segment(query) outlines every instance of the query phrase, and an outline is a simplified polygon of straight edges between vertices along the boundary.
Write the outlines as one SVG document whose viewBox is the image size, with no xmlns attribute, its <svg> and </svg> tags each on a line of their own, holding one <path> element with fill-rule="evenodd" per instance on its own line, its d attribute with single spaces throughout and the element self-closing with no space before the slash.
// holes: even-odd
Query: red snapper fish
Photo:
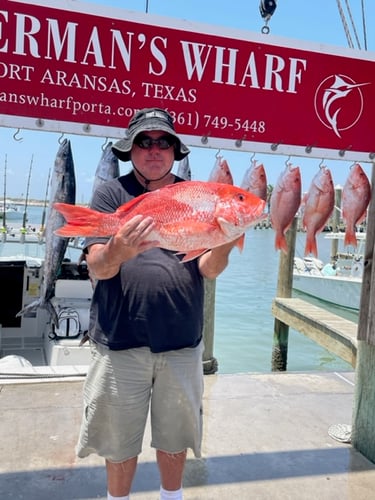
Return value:
<svg viewBox="0 0 375 500">
<path fill-rule="evenodd" d="M 267 201 L 267 179 L 265 170 L 263 164 L 257 165 L 257 161 L 253 161 L 250 167 L 246 171 L 243 178 L 242 182 L 240 186 L 241 188 L 254 194 L 265 201 Z"/>
<path fill-rule="evenodd" d="M 303 226 L 306 230 L 306 234 L 305 255 L 312 254 L 316 257 L 318 256 L 316 237 L 324 228 L 334 209 L 335 199 L 334 186 L 330 170 L 323 165 L 313 178 L 308 191 L 304 198 L 304 211 L 302 221 Z"/>
<path fill-rule="evenodd" d="M 342 217 L 346 225 L 344 241 L 345 246 L 351 245 L 357 247 L 356 230 L 356 225 L 360 224 L 366 218 L 367 210 L 371 197 L 371 186 L 367 176 L 361 166 L 357 163 L 351 167 L 349 175 L 344 185 L 342 192 L 342 200 L 341 205 L 342 213 Z"/>
<path fill-rule="evenodd" d="M 289 163 L 280 175 L 271 195 L 270 204 L 270 217 L 272 226 L 276 233 L 275 238 L 275 250 L 281 249 L 286 253 L 288 250 L 285 234 L 291 225 L 301 203 L 301 176 L 299 166 L 294 167 Z"/>
<path fill-rule="evenodd" d="M 113 213 L 102 213 L 89 208 L 57 202 L 53 207 L 63 215 L 67 223 L 54 232 L 59 236 L 70 237 L 112 236 L 129 220 L 136 215 L 151 216 L 157 225 L 144 242 L 158 242 L 155 246 L 185 254 L 183 262 L 194 259 L 206 251 L 239 238 L 236 245 L 241 251 L 244 243 L 244 232 L 264 217 L 263 213 L 265 202 L 252 194 L 232 185 L 199 181 L 186 181 L 169 185 L 157 190 L 143 194 L 122 205 Z"/>
<path fill-rule="evenodd" d="M 229 184 L 233 185 L 233 177 L 228 164 L 226 160 L 221 156 L 217 156 L 214 166 L 212 170 L 208 179 L 208 182 L 215 182 Z"/>
</svg>

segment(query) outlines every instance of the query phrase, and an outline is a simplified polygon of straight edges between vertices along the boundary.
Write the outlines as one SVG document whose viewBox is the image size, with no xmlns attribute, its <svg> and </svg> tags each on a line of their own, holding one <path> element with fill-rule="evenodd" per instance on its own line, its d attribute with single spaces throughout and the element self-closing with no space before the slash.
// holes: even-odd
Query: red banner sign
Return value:
<svg viewBox="0 0 375 500">
<path fill-rule="evenodd" d="M 177 130 L 190 145 L 324 157 L 342 157 L 365 161 L 371 160 L 375 152 L 375 138 L 373 112 L 375 108 L 375 54 L 350 50 L 341 50 L 308 44 L 301 49 L 301 42 L 278 39 L 272 36 L 227 30 L 179 21 L 174 22 L 154 16 L 85 4 L 76 1 L 10 0 L 0 5 L 0 125 L 110 137 L 121 137 L 130 118 L 138 108 L 158 106 L 168 109 L 174 117 Z"/>
</svg>

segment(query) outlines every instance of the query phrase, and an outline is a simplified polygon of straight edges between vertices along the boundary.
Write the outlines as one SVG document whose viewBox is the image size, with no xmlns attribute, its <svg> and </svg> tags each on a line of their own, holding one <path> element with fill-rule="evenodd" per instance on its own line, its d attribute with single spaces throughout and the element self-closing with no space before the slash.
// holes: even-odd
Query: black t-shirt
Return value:
<svg viewBox="0 0 375 500">
<path fill-rule="evenodd" d="M 197 259 L 181 264 L 182 256 L 170 251 L 158 248 L 153 248 L 122 264 L 120 271 L 116 276 L 106 280 L 98 280 L 95 289 L 91 306 L 89 334 L 94 341 L 107 346 L 111 349 L 118 350 L 144 346 L 149 346 L 152 352 L 160 352 L 195 346 L 201 341 L 203 325 L 203 306 L 204 294 L 203 279 L 199 271 Z M 113 212 L 124 203 L 143 193 L 144 188 L 138 182 L 134 174 L 130 173 L 101 185 L 94 194 L 91 207 L 101 212 Z M 87 238 L 86 246 L 100 242 L 106 243 L 107 238 Z M 176 178 L 177 183 L 182 179 Z"/>
</svg>

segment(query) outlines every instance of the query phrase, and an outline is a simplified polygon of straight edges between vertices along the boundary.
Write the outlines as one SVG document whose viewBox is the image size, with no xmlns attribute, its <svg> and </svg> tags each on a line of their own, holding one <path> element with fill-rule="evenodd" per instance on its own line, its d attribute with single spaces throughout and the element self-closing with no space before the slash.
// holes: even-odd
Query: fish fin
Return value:
<svg viewBox="0 0 375 500">
<path fill-rule="evenodd" d="M 234 239 L 238 237 L 238 227 L 228 221 L 222 217 L 217 217 L 217 222 L 220 228 L 225 235 L 232 239 Z"/>
<path fill-rule="evenodd" d="M 287 253 L 288 252 L 288 248 L 286 239 L 284 234 L 282 233 L 276 233 L 275 240 L 275 249 L 277 250 L 281 250 L 285 253 Z"/>
<path fill-rule="evenodd" d="M 241 252 L 243 251 L 245 239 L 245 234 L 242 234 L 238 240 L 237 241 L 235 245 L 239 250 Z"/>
<path fill-rule="evenodd" d="M 16 314 L 16 317 L 20 317 L 29 312 L 34 312 L 38 306 L 39 307 L 41 304 L 41 300 L 39 299 L 36 300 L 27 305 Z"/>
<path fill-rule="evenodd" d="M 316 240 L 315 236 L 311 235 L 313 236 L 307 236 L 306 240 L 305 249 L 304 255 L 306 256 L 310 254 L 314 255 L 314 257 L 318 258 L 318 253 Z"/>
<path fill-rule="evenodd" d="M 356 223 L 358 225 L 362 223 L 366 218 L 367 214 L 367 206 L 364 211 L 358 219 Z"/>
<path fill-rule="evenodd" d="M 150 194 L 150 192 L 146 192 L 128 201 L 117 209 L 115 213 L 122 216 L 132 210 L 146 197 Z M 170 185 L 164 187 L 173 186 L 173 184 L 172 183 L 171 185 Z"/>
<path fill-rule="evenodd" d="M 184 257 L 181 261 L 183 263 L 190 261 L 202 255 L 208 251 L 208 249 L 198 249 L 200 250 L 195 250 L 187 252 Z M 183 253 L 184 252 L 179 252 L 179 254 Z"/>
<path fill-rule="evenodd" d="M 354 228 L 350 228 L 348 225 L 345 234 L 344 242 L 344 246 L 352 246 L 357 247 L 357 241 Z"/>
<path fill-rule="evenodd" d="M 61 237 L 90 236 L 109 236 L 112 232 L 106 233 L 108 232 L 97 229 L 102 226 L 102 219 L 110 214 L 102 213 L 87 207 L 78 206 L 73 204 L 61 203 L 54 203 L 53 206 L 56 210 L 62 214 L 66 221 L 66 224 L 55 230 L 54 234 Z"/>
</svg>

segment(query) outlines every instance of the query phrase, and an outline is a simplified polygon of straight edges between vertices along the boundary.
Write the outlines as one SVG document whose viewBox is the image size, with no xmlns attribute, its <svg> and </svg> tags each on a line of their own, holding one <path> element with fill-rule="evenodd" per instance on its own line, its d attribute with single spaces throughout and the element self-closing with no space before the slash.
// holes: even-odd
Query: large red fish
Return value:
<svg viewBox="0 0 375 500">
<path fill-rule="evenodd" d="M 264 217 L 263 213 L 265 202 L 254 195 L 234 186 L 220 183 L 213 183 L 198 181 L 186 181 L 169 185 L 163 188 L 142 195 L 121 206 L 113 213 L 103 213 L 84 207 L 60 203 L 53 206 L 64 215 L 67 223 L 56 231 L 57 235 L 66 237 L 85 236 L 109 236 L 115 234 L 124 223 L 136 215 L 151 216 L 157 225 L 146 241 L 157 241 L 159 247 L 185 254 L 183 262 L 195 258 L 207 250 L 234 240 L 242 236 L 237 243 L 238 248 L 242 250 L 245 231 Z"/>
<path fill-rule="evenodd" d="M 316 257 L 318 256 L 316 237 L 324 228 L 333 211 L 335 201 L 334 186 L 330 170 L 323 165 L 313 178 L 308 191 L 304 198 L 304 211 L 302 221 L 303 226 L 306 230 L 306 234 L 305 255 L 312 254 Z"/>
<path fill-rule="evenodd" d="M 257 161 L 252 161 L 251 165 L 246 171 L 243 178 L 242 182 L 240 186 L 241 188 L 254 194 L 265 201 L 267 201 L 267 179 L 265 169 L 263 164 L 257 165 Z"/>
<path fill-rule="evenodd" d="M 280 175 L 271 195 L 270 204 L 270 216 L 272 226 L 276 233 L 275 238 L 275 250 L 281 249 L 286 253 L 288 250 L 285 234 L 291 225 L 301 203 L 301 178 L 299 166 L 294 167 L 290 164 L 287 164 L 286 168 Z"/>
<path fill-rule="evenodd" d="M 357 163 L 351 167 L 349 175 L 343 187 L 341 207 L 342 211 L 342 217 L 346 225 L 344 244 L 345 246 L 350 245 L 357 246 L 356 231 L 356 225 L 360 224 L 366 218 L 367 208 L 371 198 L 371 186 L 367 176 L 360 165 Z"/>
<path fill-rule="evenodd" d="M 226 160 L 221 156 L 217 156 L 214 166 L 208 178 L 208 182 L 216 182 L 228 184 L 233 184 L 233 177 L 228 164 Z"/>
</svg>

